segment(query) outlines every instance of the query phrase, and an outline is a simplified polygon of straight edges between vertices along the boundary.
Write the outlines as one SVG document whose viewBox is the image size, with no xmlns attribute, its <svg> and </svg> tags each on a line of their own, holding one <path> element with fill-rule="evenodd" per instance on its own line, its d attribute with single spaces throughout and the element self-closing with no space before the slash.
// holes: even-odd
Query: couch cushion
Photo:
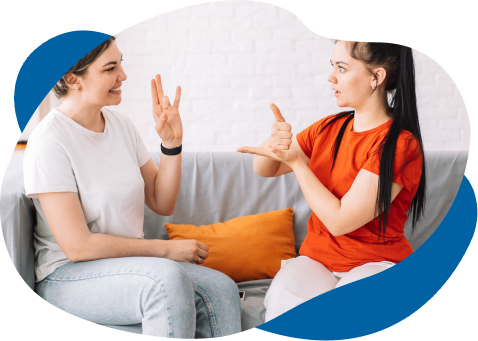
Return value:
<svg viewBox="0 0 478 341">
<path fill-rule="evenodd" d="M 202 265 L 219 271 L 227 275 L 236 282 L 273 278 L 280 269 L 282 260 L 295 257 L 294 236 L 292 228 L 293 212 L 291 208 L 236 218 L 224 222 L 199 226 L 183 224 L 179 225 L 166 223 L 166 228 L 169 233 L 169 238 L 179 240 L 194 239 L 205 244 L 209 247 L 209 256 Z"/>
</svg>

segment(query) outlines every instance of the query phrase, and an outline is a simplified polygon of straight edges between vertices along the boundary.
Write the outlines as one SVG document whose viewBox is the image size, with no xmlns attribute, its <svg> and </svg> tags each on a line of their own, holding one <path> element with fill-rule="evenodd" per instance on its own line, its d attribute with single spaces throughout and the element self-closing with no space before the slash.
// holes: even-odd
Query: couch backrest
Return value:
<svg viewBox="0 0 478 341">
<path fill-rule="evenodd" d="M 145 217 L 144 226 L 145 238 L 168 238 L 164 225 L 167 221 L 171 223 L 200 225 L 226 221 L 232 218 L 292 207 L 294 211 L 294 231 L 297 251 L 307 232 L 306 225 L 311 212 L 293 173 L 276 178 L 262 178 L 253 172 L 251 155 L 231 152 L 219 153 L 200 153 L 184 152 L 183 157 L 183 165 L 180 191 L 174 214 L 169 217 L 158 216 L 145 206 Z M 25 197 L 23 182 L 22 155 L 12 158 L 4 176 L 0 200 L 0 213 L 3 235 L 12 261 L 22 277 L 33 289 L 34 283 L 34 274 L 33 269 L 34 256 L 32 240 L 33 228 L 36 223 L 34 208 L 30 199 Z M 413 234 L 408 223 L 405 234 L 415 250 L 424 243 L 440 224 L 451 206 L 460 186 L 466 165 L 467 152 L 427 152 L 427 202 L 424 215 L 417 225 Z M 153 160 L 159 165 L 160 153 L 150 153 Z"/>
<path fill-rule="evenodd" d="M 171 217 L 160 217 L 145 207 L 145 237 L 167 239 L 167 233 L 164 227 L 165 222 L 171 223 L 200 225 L 221 222 L 237 217 L 265 212 L 290 207 L 294 209 L 294 230 L 297 252 L 305 237 L 307 230 L 307 222 L 310 216 L 310 209 L 302 193 L 295 177 L 292 173 L 276 178 L 262 178 L 253 172 L 251 155 L 231 152 L 219 153 L 200 152 L 202 153 L 184 153 L 181 186 L 175 212 Z M 412 233 L 410 224 L 406 225 L 405 234 L 415 251 L 436 229 L 447 213 L 459 189 L 466 165 L 467 152 L 448 151 L 446 152 L 427 152 L 425 156 L 427 167 L 427 201 L 424 214 Z M 159 165 L 160 153 L 152 153 L 153 160 Z"/>
</svg>

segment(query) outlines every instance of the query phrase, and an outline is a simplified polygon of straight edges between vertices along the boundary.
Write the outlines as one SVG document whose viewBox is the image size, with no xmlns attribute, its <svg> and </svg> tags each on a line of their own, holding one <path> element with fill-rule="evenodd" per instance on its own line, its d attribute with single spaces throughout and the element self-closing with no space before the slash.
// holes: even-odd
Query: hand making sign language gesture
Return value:
<svg viewBox="0 0 478 341">
<path fill-rule="evenodd" d="M 275 117 L 275 120 L 272 126 L 271 132 L 269 149 L 260 147 L 246 147 L 246 146 L 238 148 L 237 151 L 243 153 L 248 153 L 267 157 L 273 160 L 279 161 L 284 163 L 291 167 L 297 160 L 299 156 L 295 150 L 291 148 L 292 140 L 291 125 L 286 122 L 279 109 L 275 104 L 271 104 L 270 107 Z"/>
<path fill-rule="evenodd" d="M 151 86 L 153 109 L 153 117 L 156 124 L 155 128 L 162 141 L 163 146 L 168 149 L 178 147 L 182 144 L 183 131 L 182 124 L 178 109 L 180 100 L 181 92 L 180 86 L 177 86 L 174 102 L 172 107 L 167 96 L 164 96 L 161 81 L 161 77 L 158 73 L 155 78 L 151 80 Z"/>
</svg>

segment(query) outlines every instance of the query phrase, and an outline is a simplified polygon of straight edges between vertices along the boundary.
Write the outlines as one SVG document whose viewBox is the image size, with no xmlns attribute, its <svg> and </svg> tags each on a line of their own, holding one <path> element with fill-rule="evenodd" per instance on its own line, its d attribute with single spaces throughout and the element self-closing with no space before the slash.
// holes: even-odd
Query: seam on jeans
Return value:
<svg viewBox="0 0 478 341">
<path fill-rule="evenodd" d="M 196 287 L 195 290 L 198 295 L 202 298 L 205 304 L 211 326 L 212 332 L 212 336 L 214 337 L 218 337 L 217 323 L 214 314 L 212 307 L 212 305 L 209 300 L 209 299 L 205 293 L 200 289 Z"/>
<path fill-rule="evenodd" d="M 66 281 L 64 282 L 71 281 L 86 280 L 96 278 L 104 277 L 108 276 L 127 275 L 138 275 L 147 277 L 151 279 L 157 283 L 160 283 L 157 279 L 149 275 L 145 274 L 137 273 L 133 272 L 130 272 L 126 273 L 120 273 L 104 274 L 89 276 L 90 277 L 78 278 L 58 279 L 51 279 L 48 277 L 43 280 L 46 281 L 52 281 L 50 282 L 59 281 Z"/>
<path fill-rule="evenodd" d="M 160 291 L 164 299 L 164 302 L 166 302 L 166 296 L 163 291 L 162 283 L 155 278 L 149 275 L 145 274 L 138 273 L 132 272 L 126 273 L 104 274 L 92 276 L 84 278 L 64 279 L 50 279 L 47 277 L 42 281 L 54 282 L 58 281 L 60 282 L 64 282 L 84 280 L 109 276 L 126 275 L 138 275 L 146 277 L 152 279 L 155 283 L 159 285 Z M 170 308 L 163 304 L 165 315 L 167 318 L 167 333 L 170 337 L 174 337 L 171 332 L 170 326 L 172 322 L 169 314 Z"/>
</svg>

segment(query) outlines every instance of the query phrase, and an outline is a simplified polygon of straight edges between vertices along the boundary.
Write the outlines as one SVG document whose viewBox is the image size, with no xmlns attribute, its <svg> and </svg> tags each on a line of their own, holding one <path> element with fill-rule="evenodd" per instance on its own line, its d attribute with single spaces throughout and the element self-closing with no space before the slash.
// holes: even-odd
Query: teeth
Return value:
<svg viewBox="0 0 478 341">
<path fill-rule="evenodd" d="M 120 90 L 121 88 L 122 87 L 117 87 L 119 88 L 109 90 L 109 92 L 116 92 Z"/>
</svg>

